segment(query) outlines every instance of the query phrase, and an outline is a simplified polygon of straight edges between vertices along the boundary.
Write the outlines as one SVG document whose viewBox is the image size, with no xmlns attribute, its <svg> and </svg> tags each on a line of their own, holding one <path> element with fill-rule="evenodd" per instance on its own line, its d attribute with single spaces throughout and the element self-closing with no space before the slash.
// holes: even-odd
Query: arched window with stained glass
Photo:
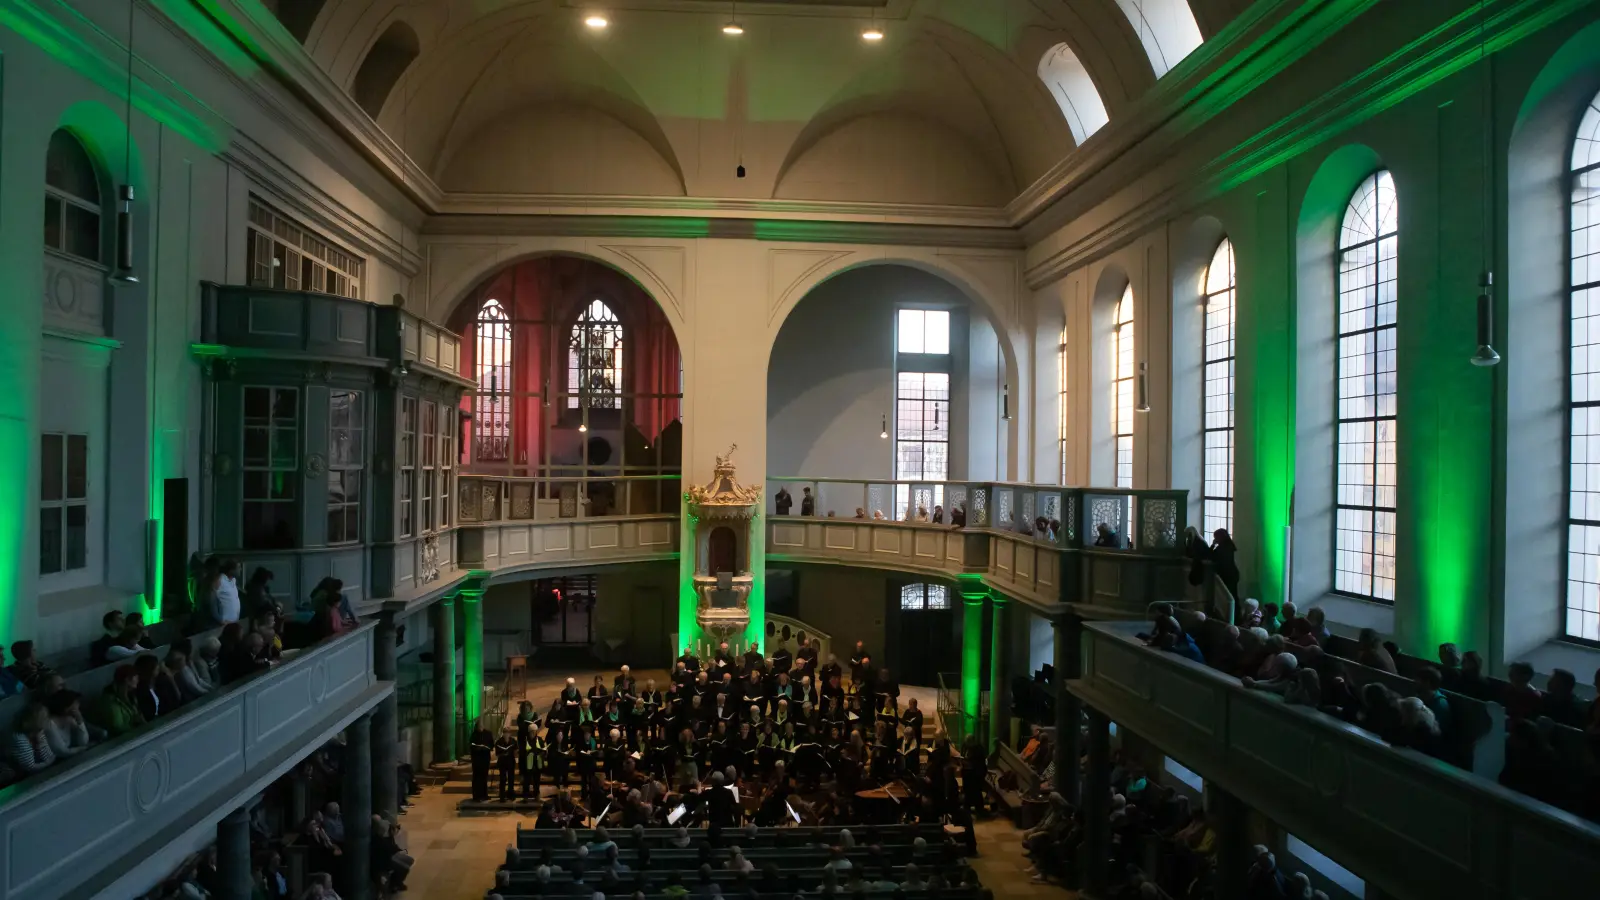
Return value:
<svg viewBox="0 0 1600 900">
<path fill-rule="evenodd" d="M 622 393 L 624 336 L 622 325 L 610 307 L 598 298 L 590 301 L 573 325 L 568 344 L 568 408 L 620 409 Z"/>
<path fill-rule="evenodd" d="M 512 329 L 510 317 L 498 299 L 490 296 L 480 307 L 476 321 L 475 338 L 475 360 L 477 392 L 474 421 L 474 459 L 488 462 L 509 461 L 511 449 L 512 369 Z"/>
</svg>

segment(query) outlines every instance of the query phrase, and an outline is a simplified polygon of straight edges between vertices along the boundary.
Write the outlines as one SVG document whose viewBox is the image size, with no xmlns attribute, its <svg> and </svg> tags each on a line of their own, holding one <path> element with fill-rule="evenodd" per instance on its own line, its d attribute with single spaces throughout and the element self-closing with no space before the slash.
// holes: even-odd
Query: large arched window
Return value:
<svg viewBox="0 0 1600 900">
<path fill-rule="evenodd" d="M 513 385 L 511 371 L 512 328 L 509 316 L 498 299 L 492 297 L 485 300 L 478 313 L 475 332 L 475 362 L 477 389 L 474 423 L 476 443 L 474 458 L 483 461 L 505 461 L 510 459 L 511 439 L 511 413 Z"/>
<path fill-rule="evenodd" d="M 1135 376 L 1133 291 L 1130 284 L 1125 289 L 1116 307 L 1112 336 L 1112 358 L 1115 366 L 1113 385 L 1113 430 L 1116 450 L 1115 487 L 1133 487 L 1133 443 Z"/>
<path fill-rule="evenodd" d="M 46 197 L 44 221 L 45 243 L 47 247 L 93 263 L 101 263 L 101 193 L 96 170 L 84 146 L 67 130 L 58 130 L 51 135 L 46 164 Z"/>
<path fill-rule="evenodd" d="M 1076 143 L 1081 144 L 1092 134 L 1108 122 L 1108 115 L 1099 93 L 1082 62 L 1066 43 L 1060 43 L 1049 49 L 1040 60 L 1037 73 L 1059 106 Z"/>
<path fill-rule="evenodd" d="M 620 409 L 623 378 L 623 328 L 615 314 L 602 300 L 593 299 L 574 323 L 569 339 L 568 370 L 568 408 Z"/>
<path fill-rule="evenodd" d="M 1234 458 L 1235 269 L 1234 250 L 1230 240 L 1223 238 L 1206 270 L 1204 284 L 1204 404 L 1202 425 L 1204 445 L 1203 479 L 1204 527 L 1208 534 L 1219 528 L 1233 530 Z"/>
<path fill-rule="evenodd" d="M 1068 332 L 1064 325 L 1060 333 L 1058 349 L 1058 445 L 1060 465 L 1060 483 L 1064 486 L 1068 484 L 1068 431 L 1069 426 L 1068 407 Z"/>
<path fill-rule="evenodd" d="M 1192 11 L 1187 0 L 1117 0 L 1145 50 L 1155 74 L 1159 78 L 1175 66 L 1202 43 L 1202 37 Z"/>
<path fill-rule="evenodd" d="M 1337 337 L 1338 343 L 1336 501 L 1334 588 L 1339 592 L 1392 603 L 1395 585 L 1397 380 L 1396 375 L 1396 341 L 1398 204 L 1393 179 L 1388 170 L 1379 170 L 1361 181 L 1347 207 L 1339 237 Z"/>
<path fill-rule="evenodd" d="M 1570 450 L 1565 632 L 1571 637 L 1600 641 L 1600 96 L 1595 97 L 1584 112 L 1572 149 L 1571 169 L 1572 177 L 1570 221 L 1570 354 L 1569 403 Z"/>
</svg>

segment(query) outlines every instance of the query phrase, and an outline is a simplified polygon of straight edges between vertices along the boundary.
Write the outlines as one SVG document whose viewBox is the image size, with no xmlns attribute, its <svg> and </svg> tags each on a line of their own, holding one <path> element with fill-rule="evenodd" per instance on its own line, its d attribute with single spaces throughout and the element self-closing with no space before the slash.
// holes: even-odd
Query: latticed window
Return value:
<svg viewBox="0 0 1600 900">
<path fill-rule="evenodd" d="M 1572 177 L 1570 223 L 1570 338 L 1569 418 L 1570 440 L 1566 612 L 1565 633 L 1572 637 L 1600 642 L 1600 95 L 1586 107 L 1574 142 L 1571 164 Z"/>
<path fill-rule="evenodd" d="M 947 586 L 928 584 L 913 584 L 903 586 L 901 590 L 901 611 L 945 610 L 949 608 L 949 590 Z"/>
<path fill-rule="evenodd" d="M 569 340 L 568 382 L 569 386 L 568 408 L 585 408 L 620 409 L 623 378 L 623 328 L 615 314 L 603 301 L 596 299 L 590 302 L 573 326 Z"/>
<path fill-rule="evenodd" d="M 247 237 L 247 270 L 250 286 L 319 292 L 360 300 L 365 260 L 345 251 L 253 198 L 249 202 Z"/>
<path fill-rule="evenodd" d="M 481 461 L 506 461 L 510 459 L 511 447 L 512 371 L 512 327 L 508 313 L 496 298 L 484 300 L 476 319 L 475 358 L 477 389 L 474 424 L 474 458 Z"/>
<path fill-rule="evenodd" d="M 1135 398 L 1134 311 L 1134 299 L 1130 283 L 1125 289 L 1116 307 L 1112 335 L 1112 356 L 1115 366 L 1113 385 L 1113 432 L 1115 439 L 1115 486 L 1125 488 L 1133 487 L 1133 439 Z"/>
<path fill-rule="evenodd" d="M 1060 334 L 1058 353 L 1058 445 L 1060 468 L 1060 484 L 1068 485 L 1068 430 L 1069 426 L 1068 415 L 1068 333 L 1064 326 Z"/>
<path fill-rule="evenodd" d="M 1234 460 L 1235 262 L 1232 243 L 1225 237 L 1217 248 L 1204 277 L 1204 356 L 1203 475 L 1204 527 L 1207 535 L 1220 528 L 1233 532 Z"/>
<path fill-rule="evenodd" d="M 63 129 L 52 134 L 47 154 L 44 229 L 46 247 L 92 263 L 101 263 L 101 194 L 96 170 L 86 150 L 76 137 Z"/>
<path fill-rule="evenodd" d="M 362 481 L 364 454 L 364 411 L 363 396 L 359 391 L 335 390 L 329 394 L 329 427 L 327 544 L 354 542 L 360 540 Z"/>
<path fill-rule="evenodd" d="M 296 546 L 296 519 L 297 483 L 304 477 L 299 474 L 299 394 L 295 388 L 251 386 L 243 388 L 242 539 L 244 549 L 280 549 Z"/>
<path fill-rule="evenodd" d="M 1349 203 L 1340 229 L 1337 328 L 1338 340 L 1335 591 L 1392 603 L 1395 587 L 1397 379 L 1396 375 L 1398 203 L 1392 175 L 1381 169 L 1362 181 Z"/>
</svg>

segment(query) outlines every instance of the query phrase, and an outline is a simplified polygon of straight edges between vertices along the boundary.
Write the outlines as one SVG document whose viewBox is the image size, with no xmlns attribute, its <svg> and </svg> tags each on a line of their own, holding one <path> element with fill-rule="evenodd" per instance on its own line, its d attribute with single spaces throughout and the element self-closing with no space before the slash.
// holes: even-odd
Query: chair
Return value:
<svg viewBox="0 0 1600 900">
<path fill-rule="evenodd" d="M 506 657 L 506 665 L 508 691 L 511 697 L 522 698 L 526 696 L 526 687 L 528 658 L 527 654 L 513 654 Z"/>
</svg>

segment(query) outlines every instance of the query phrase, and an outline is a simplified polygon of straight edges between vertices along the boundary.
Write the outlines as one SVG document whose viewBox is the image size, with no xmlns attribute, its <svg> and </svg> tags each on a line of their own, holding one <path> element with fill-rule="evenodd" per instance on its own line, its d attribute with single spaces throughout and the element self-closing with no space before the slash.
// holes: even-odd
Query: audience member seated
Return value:
<svg viewBox="0 0 1600 900">
<path fill-rule="evenodd" d="M 1379 635 L 1374 629 L 1365 628 L 1360 631 L 1357 642 L 1357 663 L 1392 674 L 1398 674 L 1398 670 L 1394 659 L 1390 652 L 1383 644 Z"/>
<path fill-rule="evenodd" d="M 145 640 L 144 629 L 142 625 L 130 622 L 125 624 L 117 638 L 106 647 L 105 656 L 108 663 L 119 662 L 133 658 L 143 651 Z"/>
<path fill-rule="evenodd" d="M 112 681 L 94 701 L 85 714 L 88 722 L 105 731 L 109 737 L 119 737 L 146 722 L 135 696 L 139 681 L 139 674 L 132 665 L 122 665 L 116 669 Z"/>
<path fill-rule="evenodd" d="M 1576 681 L 1574 674 L 1568 670 L 1556 668 L 1549 675 L 1539 714 L 1548 718 L 1559 725 L 1578 728 L 1583 727 L 1585 720 L 1585 712 L 1575 693 Z"/>
<path fill-rule="evenodd" d="M 97 667 L 106 665 L 111 661 L 107 655 L 109 648 L 120 641 L 125 624 L 125 616 L 121 610 L 113 610 L 104 614 L 102 618 L 103 634 L 90 644 L 90 667 Z"/>
<path fill-rule="evenodd" d="M 104 729 L 89 725 L 81 709 L 81 695 L 65 688 L 51 695 L 46 704 L 49 714 L 45 730 L 46 737 L 53 754 L 58 760 L 75 756 L 106 737 L 107 733 Z"/>
<path fill-rule="evenodd" d="M 1398 719 L 1398 729 L 1394 737 L 1394 745 L 1411 748 L 1430 756 L 1439 757 L 1442 751 L 1440 740 L 1440 729 L 1433 714 L 1419 697 L 1403 697 L 1397 703 Z"/>
<path fill-rule="evenodd" d="M 1525 662 L 1512 662 L 1507 670 L 1507 684 L 1500 694 L 1499 701 L 1504 708 L 1508 722 L 1532 718 L 1539 715 L 1543 706 L 1543 694 L 1530 684 L 1535 673 L 1532 666 Z"/>
<path fill-rule="evenodd" d="M 49 713 L 45 705 L 30 701 L 17 715 L 6 732 L 3 745 L 0 749 L 0 783 L 9 783 L 43 770 L 55 762 L 55 756 L 49 745 L 46 732 L 49 721 Z"/>
</svg>

